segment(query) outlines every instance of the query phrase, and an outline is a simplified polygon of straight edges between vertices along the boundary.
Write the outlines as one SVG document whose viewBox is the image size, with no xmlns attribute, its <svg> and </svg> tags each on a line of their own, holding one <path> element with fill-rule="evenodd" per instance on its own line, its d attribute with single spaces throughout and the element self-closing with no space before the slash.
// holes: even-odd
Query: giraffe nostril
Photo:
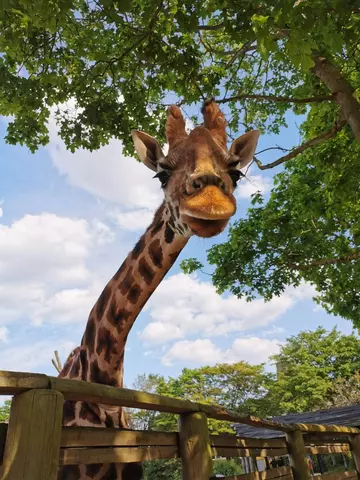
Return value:
<svg viewBox="0 0 360 480">
<path fill-rule="evenodd" d="M 202 185 L 200 181 L 196 180 L 193 180 L 192 185 L 193 188 L 196 189 L 200 189 Z"/>
</svg>

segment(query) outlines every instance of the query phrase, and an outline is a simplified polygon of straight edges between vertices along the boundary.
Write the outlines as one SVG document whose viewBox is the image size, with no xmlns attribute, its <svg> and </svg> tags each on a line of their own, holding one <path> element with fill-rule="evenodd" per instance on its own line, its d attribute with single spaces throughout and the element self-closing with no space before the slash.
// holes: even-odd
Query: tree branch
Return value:
<svg viewBox="0 0 360 480">
<path fill-rule="evenodd" d="M 273 168 L 295 157 L 299 154 L 303 152 L 307 149 L 323 142 L 333 137 L 344 127 L 347 122 L 345 120 L 341 120 L 332 127 L 332 129 L 327 132 L 323 133 L 316 137 L 304 143 L 290 152 L 290 153 L 280 158 L 275 161 L 268 164 L 264 165 L 256 158 L 254 157 L 255 162 L 260 170 L 264 170 L 268 169 Z"/>
<path fill-rule="evenodd" d="M 314 267 L 330 265 L 341 263 L 344 263 L 355 260 L 360 259 L 360 252 L 355 252 L 341 257 L 326 259 L 321 259 L 315 260 L 309 263 L 304 265 L 292 264 L 286 264 L 286 267 L 290 268 L 290 269 L 303 271 Z"/>
<path fill-rule="evenodd" d="M 241 94 L 241 95 L 225 98 L 217 101 L 218 104 L 225 103 L 232 101 L 240 100 L 245 99 L 255 99 L 259 100 L 279 102 L 290 103 L 301 103 L 299 104 L 308 103 L 329 101 L 335 101 L 335 95 L 325 95 L 300 99 L 289 97 L 285 97 L 272 95 L 268 95 L 252 94 L 254 95 L 246 94 Z"/>
<path fill-rule="evenodd" d="M 327 58 L 313 54 L 313 59 L 315 63 L 313 70 L 314 74 L 323 82 L 334 96 L 340 107 L 343 117 L 346 119 L 352 130 L 356 139 L 360 142 L 360 104 L 354 96 L 354 89 L 338 67 L 330 62 Z"/>
<path fill-rule="evenodd" d="M 198 25 L 198 30 L 209 31 L 213 31 L 218 30 L 224 27 L 225 25 L 225 23 L 223 21 L 222 23 L 213 25 Z"/>
<path fill-rule="evenodd" d="M 260 151 L 255 153 L 255 155 L 259 155 L 267 151 L 274 150 L 280 150 L 284 152 L 289 152 L 290 150 L 291 149 L 284 148 L 277 145 L 278 146 L 270 147 L 266 148 Z"/>
<path fill-rule="evenodd" d="M 226 67 L 230 67 L 240 56 L 244 57 L 247 52 L 253 51 L 257 49 L 257 45 L 253 42 L 246 42 L 240 49 L 234 52 L 233 52 L 232 56 L 228 62 Z"/>
</svg>

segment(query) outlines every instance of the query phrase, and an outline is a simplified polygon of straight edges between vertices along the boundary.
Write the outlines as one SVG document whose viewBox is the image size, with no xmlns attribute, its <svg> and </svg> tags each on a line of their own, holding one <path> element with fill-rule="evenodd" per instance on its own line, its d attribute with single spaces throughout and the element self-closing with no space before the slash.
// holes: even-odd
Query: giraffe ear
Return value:
<svg viewBox="0 0 360 480">
<path fill-rule="evenodd" d="M 257 145 L 260 133 L 257 129 L 246 133 L 240 137 L 237 138 L 232 144 L 230 148 L 230 153 L 232 157 L 230 161 L 232 163 L 237 160 L 240 160 L 237 168 L 241 169 L 248 165 L 253 159 Z"/>
<path fill-rule="evenodd" d="M 157 171 L 157 164 L 160 158 L 164 158 L 164 155 L 159 144 L 154 138 L 147 134 L 143 132 L 135 130 L 132 130 L 131 133 L 134 143 L 135 149 L 141 161 L 149 168 L 154 171 Z"/>
</svg>

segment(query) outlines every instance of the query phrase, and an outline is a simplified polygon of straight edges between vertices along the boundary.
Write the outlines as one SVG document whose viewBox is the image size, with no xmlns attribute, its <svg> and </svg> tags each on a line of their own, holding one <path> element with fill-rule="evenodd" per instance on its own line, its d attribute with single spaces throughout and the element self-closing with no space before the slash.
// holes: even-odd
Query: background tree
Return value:
<svg viewBox="0 0 360 480">
<path fill-rule="evenodd" d="M 265 371 L 264 365 L 250 365 L 245 362 L 240 362 L 233 364 L 219 364 L 212 367 L 207 366 L 196 369 L 184 369 L 177 378 L 169 378 L 153 375 L 141 375 L 136 382 L 136 386 L 158 394 L 210 404 L 217 404 L 240 413 L 253 414 L 264 418 L 293 412 L 304 412 L 356 403 L 360 395 L 360 340 L 356 334 L 344 335 L 335 328 L 329 331 L 319 326 L 315 331 L 303 331 L 289 338 L 280 347 L 279 354 L 272 356 L 269 361 L 277 367 L 277 375 Z M 138 428 L 171 431 L 177 431 L 177 417 L 169 414 L 154 414 L 147 423 L 140 412 Z M 209 421 L 210 430 L 214 433 L 233 433 L 228 422 Z"/>
<path fill-rule="evenodd" d="M 360 10 L 357 0 L 279 0 L 171 1 L 147 0 L 108 1 L 69 0 L 56 2 L 5 0 L 0 15 L 0 115 L 12 115 L 6 138 L 9 143 L 27 145 L 32 151 L 48 142 L 47 123 L 51 110 L 57 119 L 61 136 L 72 151 L 80 147 L 96 149 L 114 137 L 122 140 L 129 153 L 131 149 L 129 133 L 132 128 L 141 128 L 162 138 L 166 103 L 177 100 L 185 110 L 196 101 L 215 95 L 223 105 L 232 135 L 243 129 L 260 128 L 263 133 L 277 133 L 287 126 L 289 114 L 299 116 L 301 143 L 274 161 L 265 163 L 259 152 L 256 164 L 262 170 L 280 167 L 268 204 L 259 194 L 255 196 L 247 220 L 241 220 L 231 228 L 228 242 L 209 251 L 209 260 L 215 267 L 214 282 L 220 291 L 230 288 L 236 295 L 250 299 L 259 294 L 268 299 L 279 294 L 289 285 L 297 285 L 304 280 L 314 283 L 318 291 L 316 298 L 327 310 L 357 322 L 359 317 L 359 232 L 356 220 L 359 215 L 359 191 L 358 187 L 360 124 L 359 90 L 360 86 L 359 61 Z M 187 270 L 195 269 L 197 263 L 187 262 Z"/>
<path fill-rule="evenodd" d="M 233 365 L 219 364 L 213 367 L 204 367 L 197 369 L 183 369 L 178 378 L 170 378 L 166 380 L 162 376 L 150 374 L 139 375 L 132 386 L 136 389 L 153 393 L 210 404 L 219 404 L 236 411 L 249 413 L 254 412 L 265 414 L 265 409 L 268 405 L 268 401 L 260 402 L 267 392 L 268 385 L 274 377 L 270 374 L 265 373 L 263 365 L 252 366 L 243 361 Z M 150 429 L 156 431 L 178 431 L 177 415 L 138 410 L 131 412 L 131 426 L 140 429 Z M 163 460 L 161 461 L 146 462 L 144 466 L 144 476 L 146 480 L 177 480 L 181 478 L 181 469 L 179 460 Z M 230 475 L 235 475 L 242 472 L 242 467 L 236 460 L 214 460 L 214 473 Z M 209 419 L 209 429 L 212 434 L 234 433 L 230 423 Z"/>
<path fill-rule="evenodd" d="M 184 368 L 178 378 L 169 377 L 166 381 L 163 377 L 156 375 L 139 375 L 135 381 L 134 388 L 162 395 L 209 404 L 217 404 L 241 413 L 252 413 L 261 416 L 271 414 L 271 406 L 265 397 L 273 378 L 273 374 L 265 372 L 264 365 L 258 365 L 252 366 L 245 362 L 240 362 L 233 364 L 218 364 L 212 367 L 203 367 L 196 369 Z M 132 423 L 136 428 L 163 431 L 178 431 L 177 416 L 171 414 L 136 411 L 131 413 Z M 233 433 L 231 425 L 227 422 L 209 419 L 209 428 L 212 433 Z"/>
<path fill-rule="evenodd" d="M 338 378 L 333 382 L 331 390 L 331 396 L 328 400 L 327 405 L 328 408 L 337 407 L 342 407 L 360 404 L 360 376 L 359 372 L 355 372 L 355 374 L 348 378 Z"/>
<path fill-rule="evenodd" d="M 6 400 L 3 405 L 4 406 L 0 406 L 0 422 L 5 422 L 9 419 L 10 413 L 11 404 L 11 400 Z"/>
<path fill-rule="evenodd" d="M 127 409 L 127 414 L 130 427 L 139 430 L 159 430 L 157 423 L 158 412 L 151 410 Z M 149 393 L 159 393 L 163 388 L 163 386 L 166 382 L 163 376 L 155 374 L 139 374 L 135 379 L 132 386 L 135 390 L 148 392 Z"/>
<path fill-rule="evenodd" d="M 196 369 L 184 369 L 177 378 L 166 378 L 156 375 L 139 375 L 133 387 L 153 393 L 210 404 L 217 404 L 240 413 L 250 413 L 264 418 L 294 412 L 303 412 L 360 403 L 360 342 L 357 334 L 344 335 L 335 328 L 329 332 L 319 326 L 315 331 L 304 331 L 287 339 L 285 343 L 281 345 L 279 354 L 271 357 L 271 362 L 277 366 L 277 375 L 266 372 L 263 365 L 250 365 L 245 362 L 207 366 Z M 177 416 L 169 414 L 135 411 L 132 417 L 135 428 L 150 429 L 157 431 L 178 431 Z M 168 461 L 164 460 L 159 462 L 148 462 L 145 467 L 146 480 L 164 479 L 177 480 L 180 474 L 180 463 L 175 460 Z M 241 465 L 236 461 L 220 461 L 215 463 L 215 472 L 224 475 L 235 475 L 242 472 Z M 235 433 L 229 423 L 209 419 L 209 427 L 212 434 Z"/>
<path fill-rule="evenodd" d="M 302 412 L 338 406 L 337 401 L 343 385 L 351 385 L 359 389 L 358 377 L 357 373 L 360 368 L 360 343 L 358 338 L 355 334 L 349 335 L 343 335 L 335 328 L 329 332 L 320 327 L 315 331 L 304 331 L 295 336 L 289 338 L 281 348 L 279 354 L 272 357 L 272 361 L 277 363 L 280 367 L 277 379 L 271 386 L 268 400 L 279 407 L 280 413 Z M 356 395 L 353 389 L 353 398 L 358 398 L 359 390 Z"/>
</svg>

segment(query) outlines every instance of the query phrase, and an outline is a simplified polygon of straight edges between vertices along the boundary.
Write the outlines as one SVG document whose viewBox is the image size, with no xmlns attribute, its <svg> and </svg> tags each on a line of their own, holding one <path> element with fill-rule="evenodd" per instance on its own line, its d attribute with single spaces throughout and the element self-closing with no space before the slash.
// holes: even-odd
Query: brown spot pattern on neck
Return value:
<svg viewBox="0 0 360 480">
<path fill-rule="evenodd" d="M 104 289 L 92 311 L 81 344 L 79 377 L 85 380 L 122 387 L 123 379 L 123 359 L 126 340 L 136 318 L 152 294 L 172 265 L 180 252 L 187 242 L 188 238 L 175 233 L 169 224 L 171 217 L 171 211 L 162 205 L 156 214 L 153 222 L 131 251 L 122 265 Z"/>
</svg>

